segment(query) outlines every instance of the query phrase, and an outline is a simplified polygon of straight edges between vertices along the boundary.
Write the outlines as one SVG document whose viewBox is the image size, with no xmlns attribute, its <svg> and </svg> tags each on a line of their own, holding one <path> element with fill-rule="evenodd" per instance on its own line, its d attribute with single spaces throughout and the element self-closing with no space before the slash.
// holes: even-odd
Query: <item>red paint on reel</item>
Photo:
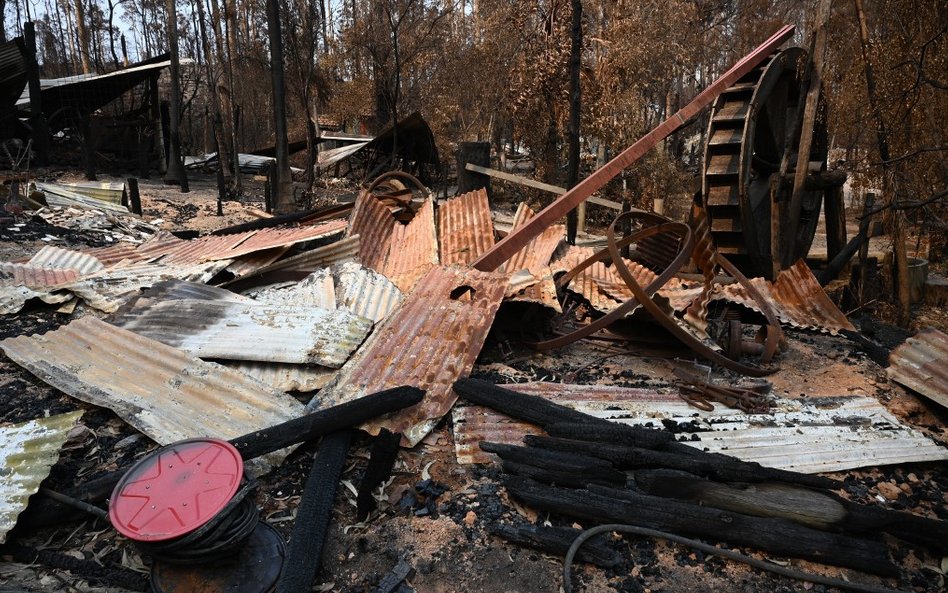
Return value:
<svg viewBox="0 0 948 593">
<path fill-rule="evenodd" d="M 228 442 L 215 439 L 190 439 L 167 446 L 143 458 L 124 475 L 113 492 L 109 507 L 109 517 L 116 530 L 130 539 L 146 542 L 169 540 L 189 533 L 203 525 L 225 508 L 239 488 L 243 475 L 243 461 L 238 451 Z"/>
</svg>

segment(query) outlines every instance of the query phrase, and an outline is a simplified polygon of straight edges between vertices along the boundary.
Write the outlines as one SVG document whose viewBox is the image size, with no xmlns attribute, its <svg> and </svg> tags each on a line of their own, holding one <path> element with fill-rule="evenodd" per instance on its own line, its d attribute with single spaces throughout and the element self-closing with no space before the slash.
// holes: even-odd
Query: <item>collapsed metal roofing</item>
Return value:
<svg viewBox="0 0 948 593">
<path fill-rule="evenodd" d="M 19 514 L 26 508 L 29 499 L 38 489 L 59 457 L 61 448 L 67 439 L 70 431 L 82 416 L 82 410 L 28 421 L 0 428 L 0 474 L 3 478 L 0 482 L 0 544 L 5 543 L 7 534 L 15 525 Z"/>
<path fill-rule="evenodd" d="M 348 310 L 355 314 L 378 322 L 386 318 L 404 299 L 404 295 L 393 282 L 383 275 L 353 262 L 332 265 L 331 269 L 334 281 L 334 290 L 337 306 Z"/>
<path fill-rule="evenodd" d="M 802 258 L 792 266 L 780 272 L 776 280 L 772 283 L 763 278 L 754 278 L 749 281 L 768 302 L 781 321 L 798 328 L 825 330 L 834 335 L 841 330 L 855 331 L 854 327 L 845 316 L 826 294 Z M 744 288 L 738 282 L 720 288 L 712 294 L 711 300 L 725 300 L 739 304 L 759 312 L 759 308 Z"/>
<path fill-rule="evenodd" d="M 102 269 L 104 265 L 100 260 L 88 254 L 61 248 L 55 246 L 45 245 L 29 259 L 28 264 L 45 268 L 68 270 L 74 270 L 82 274 L 92 273 Z"/>
<path fill-rule="evenodd" d="M 494 245 L 494 233 L 487 193 L 483 188 L 451 199 L 438 206 L 438 230 L 440 245 L 440 260 L 443 265 L 461 264 L 468 265 Z"/>
<path fill-rule="evenodd" d="M 291 305 L 270 305 L 252 302 L 242 302 L 183 299 L 157 302 L 147 307 L 133 309 L 115 317 L 111 322 L 120 327 L 203 358 L 309 364 L 317 364 L 334 368 L 340 367 L 364 340 L 373 325 L 371 321 L 346 311 Z"/>
<path fill-rule="evenodd" d="M 303 392 L 321 389 L 327 385 L 339 370 L 321 366 L 251 361 L 222 361 L 226 366 L 245 374 L 273 388 L 283 391 L 298 391 Z"/>
<path fill-rule="evenodd" d="M 919 393 L 944 407 L 948 408 L 948 335 L 933 328 L 927 328 L 918 332 L 915 336 L 908 339 L 891 353 L 889 359 L 890 365 L 887 369 L 888 376 L 893 380 Z"/>
<path fill-rule="evenodd" d="M 128 214 L 128 208 L 122 203 L 126 200 L 125 183 L 99 182 L 61 183 L 41 182 L 37 181 L 32 183 L 33 188 L 43 193 L 46 203 L 50 206 L 90 208 Z"/>
<path fill-rule="evenodd" d="M 766 466 L 808 473 L 839 471 L 868 466 L 948 460 L 948 448 L 940 446 L 917 430 L 902 423 L 874 398 L 865 396 L 811 397 L 801 400 L 778 398 L 773 413 L 752 415 L 719 406 L 709 413 L 690 406 L 671 389 L 656 390 L 597 385 L 573 385 L 553 383 L 504 384 L 511 390 L 542 397 L 585 413 L 620 423 L 659 428 L 665 423 L 676 424 L 683 443 L 702 449 L 723 453 Z M 479 450 L 477 442 L 486 441 L 520 444 L 524 434 L 540 434 L 538 427 L 514 421 L 504 415 L 479 406 L 457 406 L 454 412 L 454 430 L 457 456 L 460 463 L 485 462 L 491 458 Z"/>
<path fill-rule="evenodd" d="M 0 132 L 10 132 L 16 122 L 16 115 L 13 106 L 28 83 L 28 75 L 26 57 L 26 51 L 22 38 L 18 37 L 4 43 L 0 43 Z"/>
<path fill-rule="evenodd" d="M 451 386 L 456 379 L 469 373 L 482 347 L 501 302 L 507 282 L 506 276 L 455 267 L 438 267 L 430 269 L 402 305 L 381 324 L 331 383 L 308 404 L 309 409 L 317 409 L 360 398 L 371 393 L 402 385 L 414 386 L 426 391 L 425 399 L 418 405 L 365 426 L 374 435 L 383 427 L 394 433 L 403 433 L 403 443 L 410 447 L 416 445 L 451 408 L 457 397 Z"/>
<path fill-rule="evenodd" d="M 80 275 L 77 270 L 38 266 L 31 264 L 24 264 L 4 262 L 0 262 L 0 283 L 5 285 L 33 287 L 34 288 L 55 286 L 76 280 Z"/>
<path fill-rule="evenodd" d="M 193 437 L 212 437 L 227 440 L 296 418 L 303 413 L 303 406 L 296 399 L 238 372 L 220 365 L 203 361 L 180 350 L 87 316 L 46 334 L 11 338 L 0 341 L 0 347 L 10 359 L 53 387 L 86 403 L 111 409 L 125 421 L 162 445 Z M 257 468 L 262 470 L 280 462 L 288 454 L 285 450 L 264 457 Z"/>
</svg>

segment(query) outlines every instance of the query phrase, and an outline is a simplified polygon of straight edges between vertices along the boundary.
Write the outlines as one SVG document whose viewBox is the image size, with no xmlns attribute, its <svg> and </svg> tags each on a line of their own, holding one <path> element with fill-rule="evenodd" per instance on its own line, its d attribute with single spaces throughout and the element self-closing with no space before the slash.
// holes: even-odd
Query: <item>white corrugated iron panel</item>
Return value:
<svg viewBox="0 0 948 593">
<path fill-rule="evenodd" d="M 332 310 L 291 305 L 271 305 L 256 303 L 184 299 L 156 303 L 146 308 L 128 311 L 112 321 L 115 325 L 203 358 L 234 360 L 246 360 L 320 365 L 339 368 L 363 341 L 372 327 L 372 321 L 343 310 Z"/>
<path fill-rule="evenodd" d="M 82 410 L 36 419 L 0 428 L 0 508 L 0 544 L 4 543 L 7 534 L 15 525 L 19 514 L 26 508 L 30 496 L 37 492 L 42 482 L 48 475 L 51 468 L 58 460 L 61 448 L 67 439 L 68 434 L 82 415 Z"/>
</svg>

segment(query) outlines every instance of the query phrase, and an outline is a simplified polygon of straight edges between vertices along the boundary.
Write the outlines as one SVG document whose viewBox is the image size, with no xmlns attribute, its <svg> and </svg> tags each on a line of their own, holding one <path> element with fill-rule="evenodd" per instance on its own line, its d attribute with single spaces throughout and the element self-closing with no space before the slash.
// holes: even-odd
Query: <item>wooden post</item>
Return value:
<svg viewBox="0 0 948 593">
<path fill-rule="evenodd" d="M 457 172 L 458 186 L 457 193 L 460 195 L 486 187 L 490 196 L 490 178 L 485 174 L 469 170 L 466 166 L 468 163 L 484 167 L 490 167 L 490 142 L 461 142 L 457 152 Z"/>
<path fill-rule="evenodd" d="M 132 212 L 138 215 L 142 215 L 142 207 L 140 197 L 138 181 L 136 178 L 127 178 L 126 182 L 128 193 L 130 207 Z"/>
<path fill-rule="evenodd" d="M 579 181 L 581 98 L 580 74 L 582 43 L 582 0 L 571 0 L 571 10 L 572 14 L 571 27 L 570 80 L 569 84 L 570 100 L 570 112 L 568 128 L 568 155 L 566 189 L 572 189 Z M 567 241 L 570 245 L 575 244 L 577 234 L 583 230 L 585 225 L 585 202 L 581 202 L 576 209 L 567 213 Z"/>
<path fill-rule="evenodd" d="M 846 244 L 847 238 L 843 185 L 838 185 L 827 190 L 824 199 L 824 210 L 826 230 L 827 250 L 827 262 L 832 261 L 834 257 L 840 253 Z"/>
<path fill-rule="evenodd" d="M 42 108 L 41 86 L 39 76 L 39 69 L 36 58 L 36 43 L 34 22 L 28 20 L 24 25 L 24 37 L 26 48 L 26 59 L 29 81 L 31 138 L 37 154 L 37 164 L 45 166 L 49 161 L 49 131 L 45 115 Z"/>
<path fill-rule="evenodd" d="M 781 265 L 792 265 L 793 262 L 782 259 L 793 252 L 793 242 L 799 227 L 805 181 L 808 173 L 811 149 L 821 90 L 823 59 L 826 47 L 827 29 L 826 25 L 830 17 L 832 0 L 820 0 L 816 21 L 816 28 L 811 46 L 808 88 L 800 128 L 800 138 L 792 191 L 788 209 L 788 219 L 782 229 L 783 250 L 771 253 L 775 257 L 780 253 Z"/>
</svg>

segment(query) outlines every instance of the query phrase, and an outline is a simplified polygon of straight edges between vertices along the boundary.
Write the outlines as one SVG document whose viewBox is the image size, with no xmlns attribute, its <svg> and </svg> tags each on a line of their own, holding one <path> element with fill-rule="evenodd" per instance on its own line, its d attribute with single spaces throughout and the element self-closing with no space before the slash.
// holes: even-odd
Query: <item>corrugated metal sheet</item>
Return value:
<svg viewBox="0 0 948 593">
<path fill-rule="evenodd" d="M 27 506 L 29 498 L 37 492 L 42 482 L 48 475 L 51 468 L 58 460 L 61 448 L 67 439 L 68 434 L 82 415 L 82 410 L 28 421 L 0 428 L 0 473 L 4 477 L 0 482 L 0 544 L 5 543 L 6 534 L 15 526 L 18 516 Z"/>
<path fill-rule="evenodd" d="M 67 270 L 77 270 L 81 275 L 97 271 L 104 267 L 103 262 L 88 254 L 47 245 L 43 247 L 30 259 L 28 263 L 35 266 Z"/>
<path fill-rule="evenodd" d="M 331 368 L 313 365 L 308 365 L 244 361 L 224 361 L 222 364 L 239 371 L 269 386 L 282 391 L 312 391 L 321 389 L 326 386 L 339 371 Z"/>
<path fill-rule="evenodd" d="M 128 209 L 122 205 L 122 197 L 123 189 L 117 189 L 117 201 L 115 197 L 116 190 L 104 187 L 95 187 L 91 188 L 78 186 L 73 184 L 64 184 L 35 182 L 30 186 L 44 194 L 46 203 L 51 206 L 68 207 L 90 208 L 113 212 L 128 214 Z M 101 184 L 104 186 L 113 184 Z"/>
<path fill-rule="evenodd" d="M 74 281 L 81 276 L 77 270 L 40 267 L 36 265 L 5 262 L 0 262 L 0 283 L 15 286 L 25 286 L 35 288 L 48 288 Z"/>
<path fill-rule="evenodd" d="M 28 74 L 25 48 L 22 38 L 15 38 L 0 44 L 0 105 L 6 113 L 14 114 L 13 106 L 28 82 Z"/>
<path fill-rule="evenodd" d="M 67 290 L 82 298 L 87 305 L 107 313 L 113 313 L 132 296 L 136 294 L 140 289 L 152 286 L 158 282 L 175 279 L 206 282 L 229 264 L 226 260 L 222 262 L 207 262 L 202 264 L 184 267 L 145 263 L 134 263 L 126 265 L 116 265 L 83 277 L 76 281 L 57 287 L 63 290 Z"/>
<path fill-rule="evenodd" d="M 384 273 L 385 262 L 391 245 L 391 239 L 397 222 L 388 208 L 372 195 L 368 193 L 361 193 L 356 200 L 347 231 L 346 236 L 350 237 L 356 235 L 360 236 L 359 261 L 365 266 Z"/>
<path fill-rule="evenodd" d="M 371 321 L 343 310 L 331 310 L 301 306 L 183 299 L 156 303 L 150 307 L 131 310 L 110 320 L 115 325 L 202 358 L 312 364 L 339 368 L 363 341 L 372 327 Z"/>
<path fill-rule="evenodd" d="M 174 279 L 159 282 L 144 290 L 141 295 L 128 303 L 129 306 L 145 307 L 160 302 L 186 299 L 216 301 L 222 301 L 239 303 L 243 302 L 247 303 L 254 302 L 249 298 L 222 288 L 200 283 Z"/>
<path fill-rule="evenodd" d="M 597 262 L 582 272 L 566 287 L 587 299 L 593 308 L 602 313 L 607 313 L 634 296 L 628 288 L 613 266 L 607 266 L 601 262 Z M 672 309 L 679 311 L 686 309 L 702 292 L 701 283 L 695 282 L 687 282 L 673 277 L 657 294 L 668 300 Z M 561 257 L 554 261 L 553 272 L 570 270 L 599 251 L 590 247 L 570 246 Z M 640 264 L 631 260 L 623 260 L 639 283 L 644 287 L 653 281 L 657 276 L 654 272 Z"/>
<path fill-rule="evenodd" d="M 282 246 L 242 256 L 234 260 L 225 270 L 238 278 L 249 275 L 264 267 L 268 266 L 276 261 L 290 249 L 290 246 Z"/>
<path fill-rule="evenodd" d="M 767 466 L 809 473 L 840 471 L 861 467 L 948 459 L 948 450 L 901 422 L 871 396 L 811 397 L 804 400 L 777 399 L 773 414 L 749 415 L 719 406 L 712 412 L 704 412 L 689 406 L 669 389 L 660 391 L 596 385 L 570 385 L 546 383 L 504 385 L 505 388 L 543 397 L 594 416 L 626 424 L 661 428 L 664 420 L 678 424 L 686 443 L 697 448 L 723 453 Z M 482 461 L 486 459 L 475 447 L 480 440 L 519 443 L 523 437 L 522 425 L 485 407 L 456 408 L 455 438 L 458 457 L 461 462 Z M 700 432 L 688 432 L 697 426 Z"/>
<path fill-rule="evenodd" d="M 537 279 L 524 270 L 512 277 L 505 292 L 505 301 L 535 303 L 552 309 L 558 313 L 562 313 L 562 309 L 558 299 L 556 283 L 553 278 L 553 271 L 548 267 L 544 270 L 542 278 Z M 522 281 L 523 277 L 529 278 L 527 282 Z"/>
<path fill-rule="evenodd" d="M 336 309 L 336 297 L 333 277 L 329 268 L 323 268 L 309 275 L 299 282 L 287 282 L 271 287 L 266 287 L 251 293 L 256 301 L 276 306 L 313 307 L 329 310 Z"/>
<path fill-rule="evenodd" d="M 39 299 L 48 304 L 57 304 L 65 302 L 73 298 L 71 294 L 65 293 L 51 293 L 44 289 L 40 290 L 36 290 L 23 286 L 12 286 L 0 284 L 0 315 L 6 315 L 15 313 L 21 310 L 27 301 L 34 298 Z"/>
<path fill-rule="evenodd" d="M 416 213 L 413 219 L 407 224 L 396 224 L 391 235 L 389 249 L 382 272 L 389 278 L 404 292 L 410 292 L 418 280 L 439 263 L 438 242 L 435 225 L 433 200 L 428 199 Z"/>
<path fill-rule="evenodd" d="M 360 245 L 360 237 L 356 235 L 284 259 L 259 269 L 252 273 L 248 274 L 243 278 L 254 278 L 273 273 L 311 273 L 322 267 L 341 262 L 353 261 L 358 257 Z M 224 285 L 232 284 L 229 282 Z"/>
<path fill-rule="evenodd" d="M 295 228 L 266 228 L 233 235 L 227 235 L 213 238 L 244 238 L 228 250 L 211 254 L 206 258 L 212 260 L 231 259 L 251 253 L 278 247 L 290 246 L 299 243 L 327 237 L 344 231 L 347 226 L 346 220 L 342 219 L 328 221 L 314 225 Z M 211 237 L 193 240 L 192 242 L 206 240 L 210 243 L 214 243 Z"/>
<path fill-rule="evenodd" d="M 331 269 L 334 281 L 334 289 L 337 307 L 346 309 L 357 315 L 379 322 L 386 318 L 404 299 L 403 294 L 394 283 L 382 274 L 353 262 L 332 265 Z"/>
<path fill-rule="evenodd" d="M 123 261 L 140 261 L 147 258 L 140 257 L 136 249 L 137 245 L 123 242 L 106 247 L 91 248 L 83 249 L 81 252 L 97 259 L 105 266 L 110 266 Z M 162 234 L 158 233 L 156 236 Z"/>
<path fill-rule="evenodd" d="M 508 260 L 501 268 L 511 274 L 525 268 L 535 276 L 540 277 L 543 269 L 549 265 L 552 256 L 560 242 L 565 238 L 566 228 L 562 225 L 551 225 Z M 535 215 L 534 211 L 528 207 L 525 203 L 521 203 L 514 217 L 512 232 L 524 224 Z"/>
<path fill-rule="evenodd" d="M 886 371 L 891 379 L 948 408 L 948 335 L 933 328 L 927 328 L 920 331 L 892 352 L 889 358 L 890 365 Z"/>
<path fill-rule="evenodd" d="M 486 190 L 482 189 L 458 196 L 439 205 L 438 210 L 438 228 L 440 243 L 440 258 L 443 265 L 459 264 L 468 265 L 494 245 L 494 234 L 489 203 Z"/>
<path fill-rule="evenodd" d="M 402 385 L 411 385 L 427 391 L 424 401 L 413 407 L 368 425 L 367 430 L 376 434 L 381 427 L 403 434 L 403 442 L 410 446 L 417 444 L 450 409 L 457 397 L 451 387 L 457 378 L 469 373 L 483 345 L 503 296 L 507 280 L 506 276 L 455 267 L 436 267 L 423 277 L 404 303 L 389 316 L 345 366 L 333 382 L 311 401 L 308 407 L 319 408 L 357 399 L 371 393 Z"/>
<path fill-rule="evenodd" d="M 816 329 L 827 331 L 835 335 L 841 329 L 856 330 L 845 316 L 825 293 L 802 258 L 791 267 L 780 272 L 776 280 L 771 283 L 762 278 L 754 278 L 749 281 L 761 294 L 775 311 L 780 321 L 799 328 Z M 711 300 L 724 300 L 737 303 L 759 312 L 759 309 L 741 285 L 736 283 L 723 287 L 712 294 Z"/>
<path fill-rule="evenodd" d="M 9 358 L 55 388 L 86 403 L 109 408 L 131 425 L 162 445 L 189 438 L 204 437 L 230 439 L 296 418 L 304 412 L 303 407 L 296 399 L 240 373 L 217 364 L 209 363 L 174 348 L 87 316 L 43 335 L 23 336 L 0 341 L 0 347 Z M 250 464 L 259 472 L 280 461 L 288 454 L 286 450 L 260 458 L 262 463 Z"/>
</svg>

